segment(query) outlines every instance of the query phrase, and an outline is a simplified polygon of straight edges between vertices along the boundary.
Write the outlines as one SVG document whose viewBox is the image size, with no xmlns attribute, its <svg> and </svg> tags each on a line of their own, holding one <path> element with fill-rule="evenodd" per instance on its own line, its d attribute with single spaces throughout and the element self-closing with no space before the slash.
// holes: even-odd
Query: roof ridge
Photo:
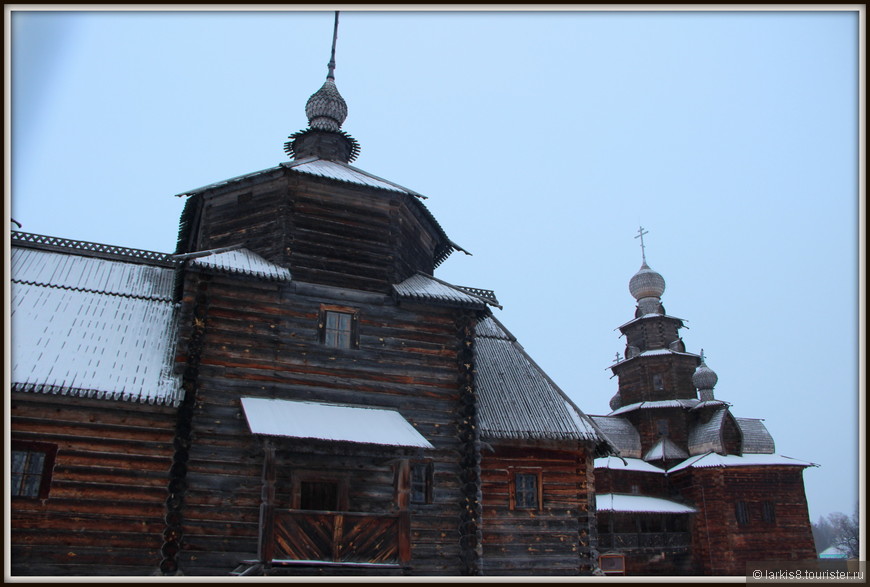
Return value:
<svg viewBox="0 0 870 587">
<path fill-rule="evenodd" d="M 171 254 L 141 249 L 137 249 L 87 241 L 83 241 L 17 231 L 10 231 L 12 244 L 23 246 L 51 250 L 58 250 L 72 252 L 88 252 L 107 255 L 138 261 L 155 261 L 161 263 L 169 263 L 176 265 L 175 261 Z"/>
</svg>

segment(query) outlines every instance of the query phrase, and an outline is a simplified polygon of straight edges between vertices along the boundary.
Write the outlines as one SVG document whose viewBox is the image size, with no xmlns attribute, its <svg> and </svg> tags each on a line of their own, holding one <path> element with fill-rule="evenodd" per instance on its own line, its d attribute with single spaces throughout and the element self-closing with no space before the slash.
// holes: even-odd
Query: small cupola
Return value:
<svg viewBox="0 0 870 587">
<path fill-rule="evenodd" d="M 716 373 L 706 365 L 703 350 L 702 348 L 700 357 L 701 361 L 692 376 L 692 381 L 699 393 L 699 399 L 702 401 L 710 401 L 715 399 L 713 389 L 718 381 L 718 377 Z"/>
<path fill-rule="evenodd" d="M 645 246 L 643 242 L 643 236 L 648 233 L 640 226 L 638 237 L 641 241 L 642 255 L 642 266 L 630 280 L 629 287 L 630 294 L 637 300 L 637 307 L 636 318 L 649 314 L 663 314 L 664 310 L 661 301 L 661 297 L 665 290 L 665 281 L 662 275 L 650 268 L 647 263 L 645 256 Z"/>
<path fill-rule="evenodd" d="M 306 104 L 305 110 L 309 126 L 305 129 L 292 134 L 284 145 L 285 152 L 293 159 L 316 158 L 347 163 L 354 161 L 359 154 L 360 146 L 356 139 L 340 129 L 348 114 L 347 104 L 337 89 L 335 81 L 335 53 L 338 25 L 338 12 L 336 12 L 331 56 L 328 66 L 327 79 L 318 91 L 311 95 Z"/>
</svg>

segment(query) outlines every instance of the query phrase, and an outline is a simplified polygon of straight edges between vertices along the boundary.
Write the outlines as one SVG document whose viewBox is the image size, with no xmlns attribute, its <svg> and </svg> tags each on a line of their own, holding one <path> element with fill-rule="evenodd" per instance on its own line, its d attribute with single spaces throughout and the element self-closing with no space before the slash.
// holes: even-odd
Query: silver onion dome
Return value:
<svg viewBox="0 0 870 587">
<path fill-rule="evenodd" d="M 659 273 L 651 269 L 644 260 L 640 269 L 631 279 L 629 283 L 629 289 L 631 294 L 636 300 L 640 300 L 644 298 L 660 298 L 665 290 L 665 280 Z"/>
<path fill-rule="evenodd" d="M 329 77 L 320 89 L 309 98 L 305 107 L 305 112 L 308 119 L 310 128 L 331 131 L 339 131 L 348 114 L 347 105 L 337 88 L 334 79 Z"/>
<path fill-rule="evenodd" d="M 702 355 L 701 363 L 696 369 L 692 377 L 693 385 L 699 390 L 712 390 L 718 381 L 718 377 L 716 373 L 706 365 Z"/>
</svg>

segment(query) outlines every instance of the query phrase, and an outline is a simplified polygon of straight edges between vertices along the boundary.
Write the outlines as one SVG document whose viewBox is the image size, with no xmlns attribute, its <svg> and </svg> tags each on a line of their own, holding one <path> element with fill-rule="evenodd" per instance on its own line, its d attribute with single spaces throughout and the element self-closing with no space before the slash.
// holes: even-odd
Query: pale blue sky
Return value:
<svg viewBox="0 0 870 587">
<path fill-rule="evenodd" d="M 858 13 L 853 11 L 701 12 L 342 12 L 337 51 L 336 82 L 350 109 L 344 128 L 363 146 L 355 166 L 430 196 L 426 203 L 451 238 L 474 254 L 452 256 L 435 275 L 456 284 L 495 289 L 506 309 L 495 312 L 539 364 L 588 414 L 606 414 L 617 385 L 607 368 L 625 345 L 615 328 L 633 318 L 634 304 L 626 285 L 641 263 L 637 226 L 646 227 L 647 260 L 668 281 L 663 301 L 668 313 L 689 320 L 683 337 L 690 352 L 703 350 L 720 379 L 716 391 L 737 416 L 764 418 L 781 454 L 820 463 L 804 473 L 812 520 L 836 510 L 851 513 L 858 499 Z M 303 104 L 325 79 L 332 29 L 332 12 L 13 12 L 12 17 L 12 216 L 29 232 L 169 252 L 173 252 L 182 200 L 173 195 L 226 178 L 278 165 L 288 135 L 307 126 Z"/>
</svg>

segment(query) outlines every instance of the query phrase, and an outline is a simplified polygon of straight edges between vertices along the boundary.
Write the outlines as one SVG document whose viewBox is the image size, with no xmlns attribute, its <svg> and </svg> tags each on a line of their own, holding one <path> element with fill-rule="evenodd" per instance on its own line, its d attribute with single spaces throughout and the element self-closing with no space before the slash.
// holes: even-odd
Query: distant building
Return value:
<svg viewBox="0 0 870 587">
<path fill-rule="evenodd" d="M 813 464 L 776 454 L 774 441 L 761 420 L 733 416 L 729 404 L 713 395 L 718 376 L 706 365 L 704 357 L 687 351 L 679 332 L 684 320 L 667 314 L 660 300 L 666 286 L 663 277 L 648 266 L 644 257 L 641 268 L 630 280 L 629 289 L 637 304 L 634 318 L 618 328 L 626 340 L 625 354 L 610 367 L 618 381 L 618 391 L 610 401 L 611 414 L 591 417 L 620 450 L 620 457 L 600 457 L 595 463 L 599 548 L 608 565 L 624 567 L 625 574 L 656 575 L 744 575 L 747 562 L 767 560 L 789 561 L 813 559 L 815 551 L 802 477 L 803 469 Z"/>
<path fill-rule="evenodd" d="M 831 546 L 819 553 L 819 559 L 848 559 L 848 554 L 839 549 L 835 546 Z"/>
</svg>

